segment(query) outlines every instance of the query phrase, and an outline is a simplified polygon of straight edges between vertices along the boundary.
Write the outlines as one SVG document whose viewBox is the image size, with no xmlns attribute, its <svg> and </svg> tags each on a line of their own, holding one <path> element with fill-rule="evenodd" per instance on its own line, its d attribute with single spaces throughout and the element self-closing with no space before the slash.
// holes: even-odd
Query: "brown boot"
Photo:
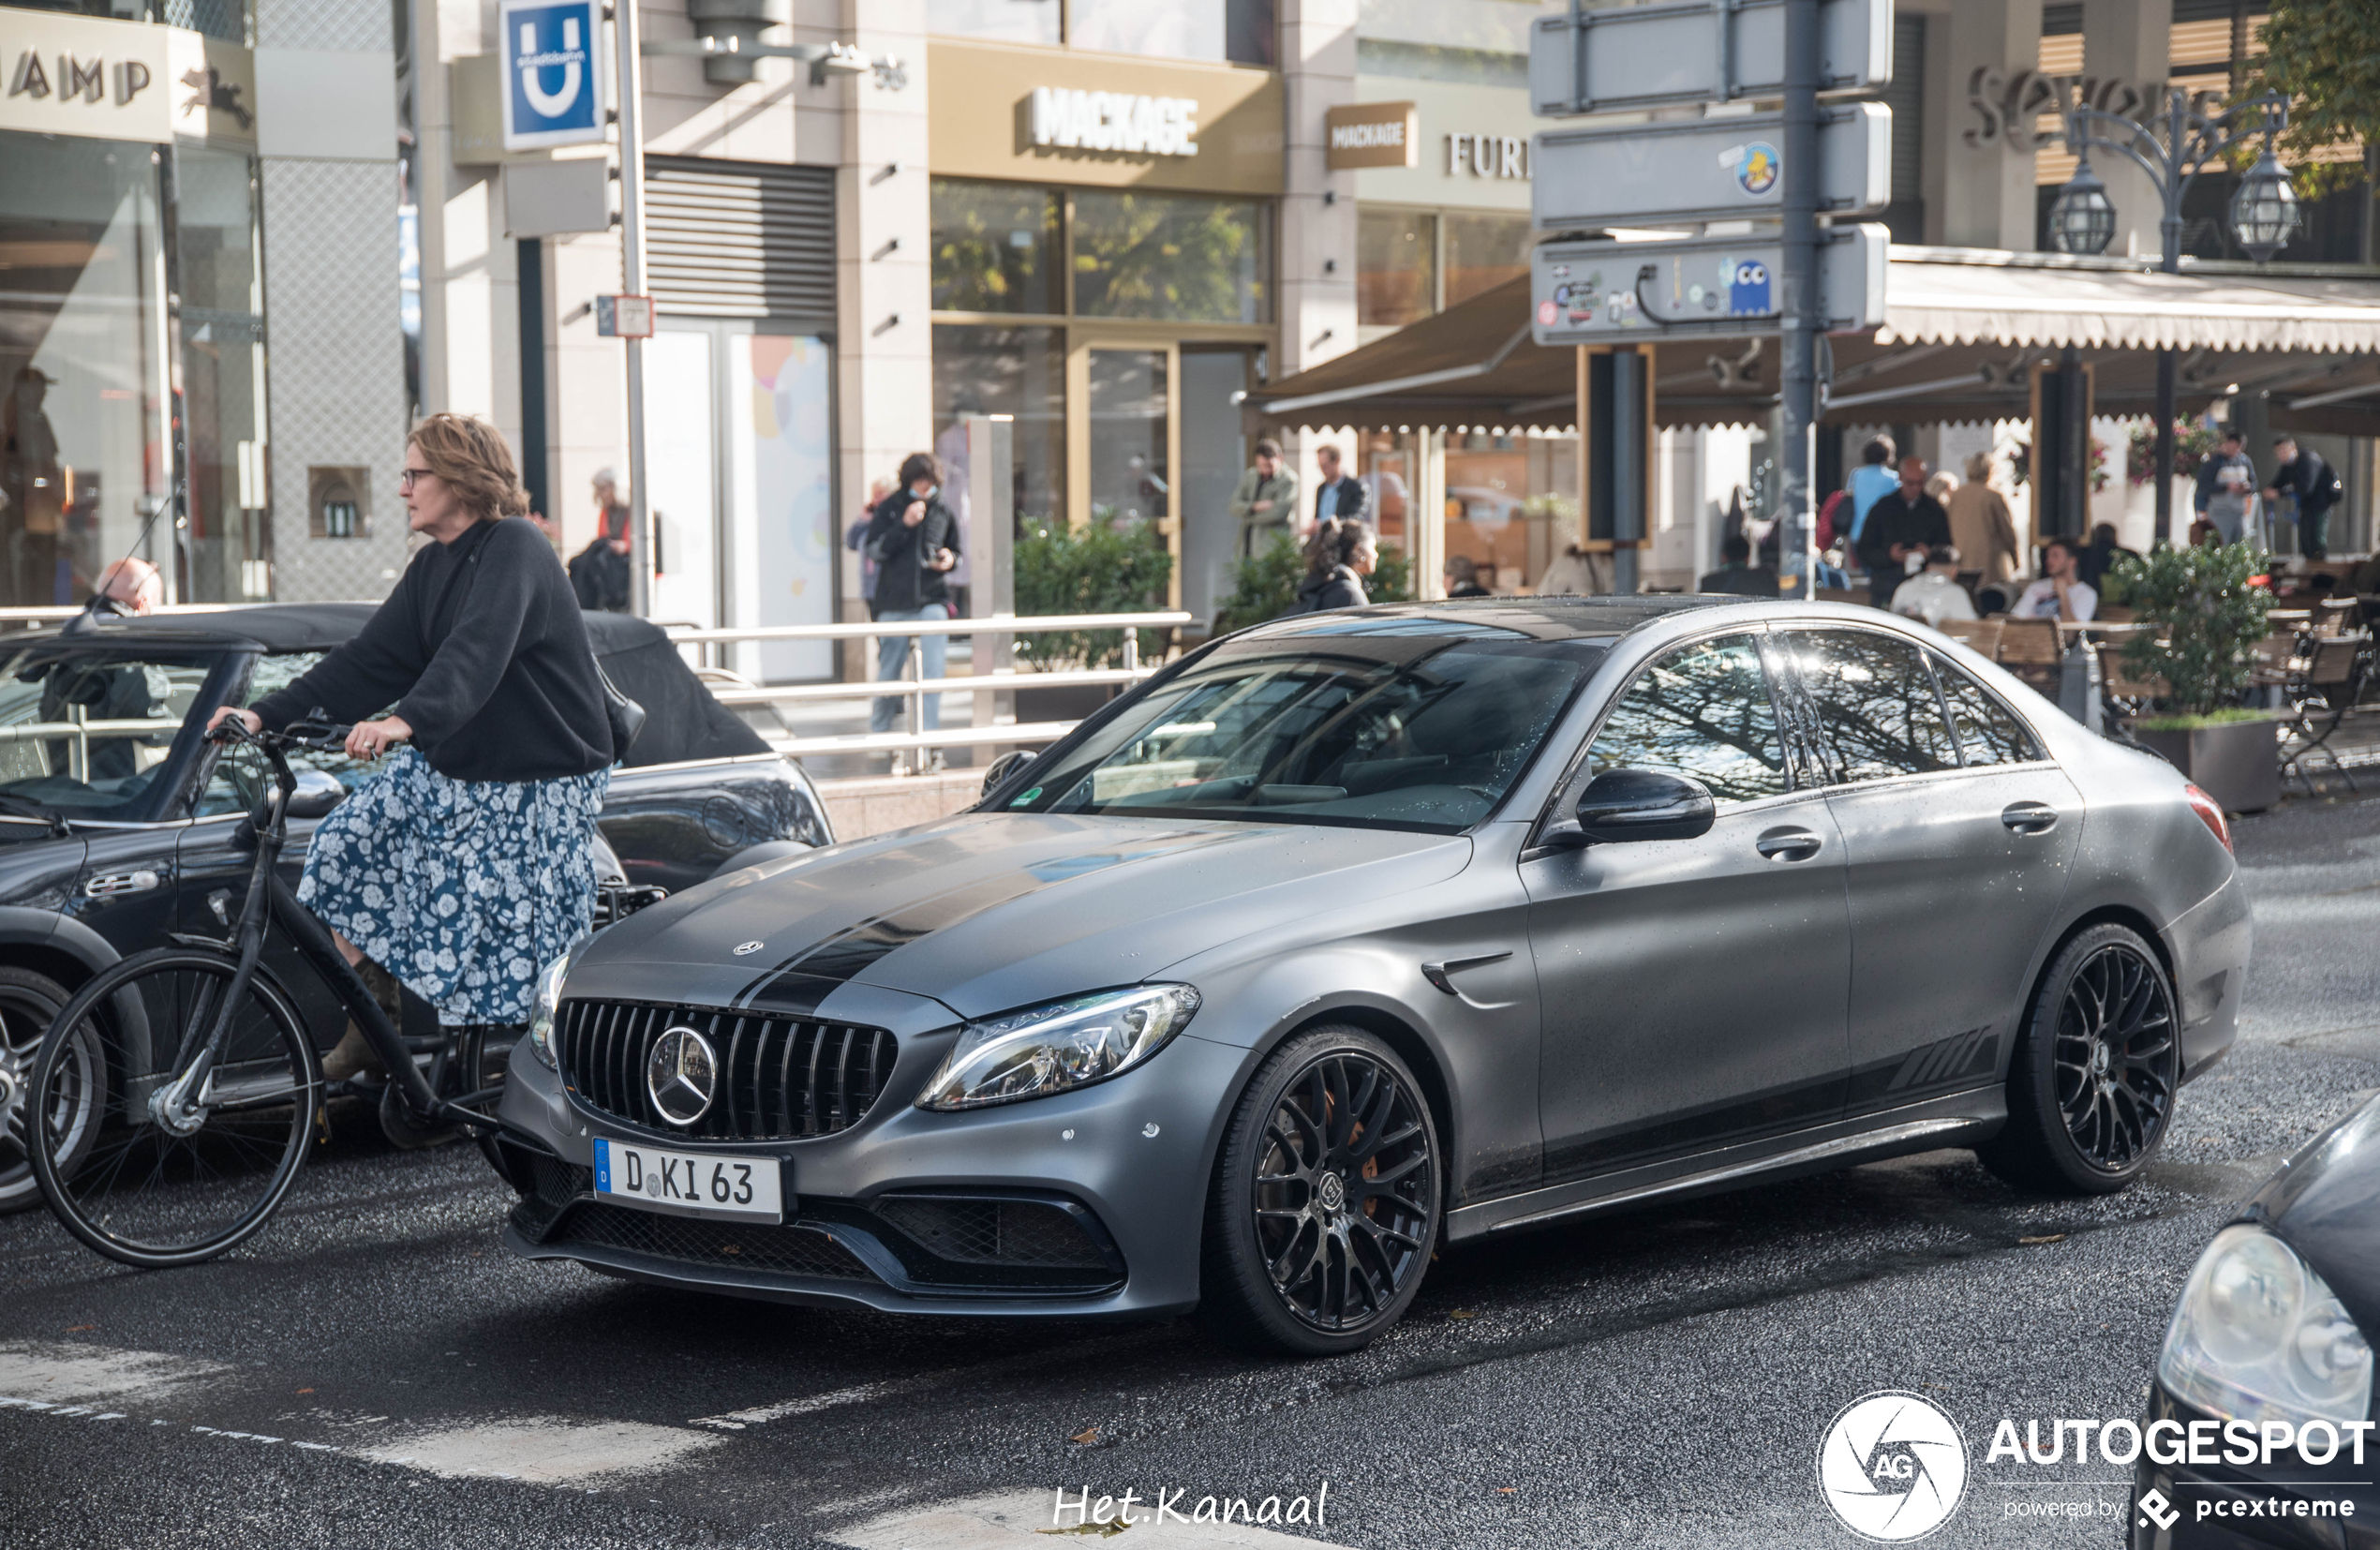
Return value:
<svg viewBox="0 0 2380 1550">
<path fill-rule="evenodd" d="M 321 1061 L 325 1081 L 344 1080 L 366 1071 L 384 1078 L 387 1074 L 383 1062 L 358 1024 L 350 1020 L 339 1043 Z M 354 968 L 393 1026 L 401 1027 L 401 993 L 396 980 L 377 961 L 367 958 L 359 960 Z"/>
</svg>

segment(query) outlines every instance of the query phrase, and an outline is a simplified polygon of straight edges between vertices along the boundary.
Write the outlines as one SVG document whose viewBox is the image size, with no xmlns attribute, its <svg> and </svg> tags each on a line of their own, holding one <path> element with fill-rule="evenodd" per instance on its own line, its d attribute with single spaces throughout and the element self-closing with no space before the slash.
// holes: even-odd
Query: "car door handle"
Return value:
<svg viewBox="0 0 2380 1550">
<path fill-rule="evenodd" d="M 1807 859 L 1819 853 L 1822 846 L 1822 837 L 1811 831 L 1797 829 L 1775 830 L 1761 836 L 1756 842 L 1756 848 L 1761 855 L 1774 861 L 1794 862 Z"/>
<path fill-rule="evenodd" d="M 2045 804 L 2035 802 L 2019 802 L 2007 807 L 2000 816 L 2003 826 L 2013 832 L 2027 835 L 2046 833 L 2055 827 L 2060 815 Z"/>
</svg>

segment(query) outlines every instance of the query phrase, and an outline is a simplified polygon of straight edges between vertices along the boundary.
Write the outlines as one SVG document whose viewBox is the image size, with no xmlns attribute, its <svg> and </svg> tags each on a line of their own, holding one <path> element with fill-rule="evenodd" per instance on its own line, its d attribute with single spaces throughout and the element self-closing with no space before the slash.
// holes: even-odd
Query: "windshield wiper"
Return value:
<svg viewBox="0 0 2380 1550">
<path fill-rule="evenodd" d="M 37 820 L 48 824 L 53 836 L 63 836 L 71 832 L 71 826 L 68 820 L 34 799 L 14 793 L 0 792 L 0 814 L 13 814 Z"/>
</svg>

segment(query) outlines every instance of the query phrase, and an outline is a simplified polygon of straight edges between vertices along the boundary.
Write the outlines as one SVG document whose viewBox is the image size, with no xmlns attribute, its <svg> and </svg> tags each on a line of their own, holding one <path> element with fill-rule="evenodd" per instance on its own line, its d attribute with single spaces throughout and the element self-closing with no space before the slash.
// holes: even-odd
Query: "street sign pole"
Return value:
<svg viewBox="0 0 2380 1550">
<path fill-rule="evenodd" d="M 617 63 L 623 291 L 632 295 L 646 295 L 644 228 L 642 221 L 641 71 L 636 7 L 632 0 L 617 0 L 614 6 Z M 632 613 L 649 618 L 653 564 L 648 500 L 643 351 L 644 337 L 625 336 L 631 512 Z"/>
<path fill-rule="evenodd" d="M 1785 0 L 1785 75 L 1783 106 L 1782 238 L 1779 286 L 1783 306 L 1779 411 L 1780 554 L 1799 553 L 1804 567 L 1803 600 L 1814 597 L 1814 567 L 1809 535 L 1816 515 L 1811 488 L 1812 446 L 1816 411 L 1818 343 L 1823 324 L 1818 272 L 1820 179 L 1818 139 L 1822 56 L 1820 0 Z"/>
</svg>

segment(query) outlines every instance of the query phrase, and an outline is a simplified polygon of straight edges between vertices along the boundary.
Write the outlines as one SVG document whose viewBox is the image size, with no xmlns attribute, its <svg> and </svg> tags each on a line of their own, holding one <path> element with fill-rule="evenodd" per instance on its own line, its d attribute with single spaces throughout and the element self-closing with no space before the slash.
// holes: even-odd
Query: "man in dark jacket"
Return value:
<svg viewBox="0 0 2380 1550">
<path fill-rule="evenodd" d="M 881 623 L 942 620 L 951 618 L 947 574 L 957 566 L 960 541 L 956 516 L 939 499 L 940 470 L 932 455 L 920 452 L 905 459 L 900 472 L 900 486 L 874 508 L 862 553 L 877 564 L 874 618 Z M 922 647 L 921 677 L 931 680 L 945 676 L 947 634 L 933 633 L 921 636 L 888 634 L 879 637 L 878 681 L 900 679 L 914 641 Z M 878 733 L 892 731 L 903 709 L 902 699 L 884 696 L 871 702 L 870 727 Z M 922 726 L 929 731 L 938 728 L 939 694 L 929 693 L 924 699 Z"/>
<path fill-rule="evenodd" d="M 2278 465 L 2272 485 L 2266 490 L 2268 499 L 2276 502 L 2283 494 L 2293 496 L 2299 550 L 2309 560 L 2319 561 L 2327 558 L 2327 530 L 2329 512 L 2343 492 L 2339 476 L 2320 455 L 2309 449 L 2300 449 L 2292 436 L 2281 435 L 2273 442 Z"/>
<path fill-rule="evenodd" d="M 1333 444 L 1327 443 L 1316 449 L 1316 462 L 1321 480 L 1316 494 L 1315 519 L 1317 524 L 1334 517 L 1370 522 L 1369 490 L 1359 479 L 1343 474 L 1340 450 Z"/>
<path fill-rule="evenodd" d="M 1748 537 L 1739 531 L 1729 535 L 1721 544 L 1722 567 L 1701 577 L 1696 589 L 1701 592 L 1774 599 L 1779 595 L 1778 577 L 1774 569 L 1751 564 L 1751 547 Z"/>
<path fill-rule="evenodd" d="M 1892 596 L 1910 573 L 1906 562 L 1911 555 L 1923 556 L 1936 546 L 1953 545 L 1947 513 L 1940 502 L 1924 491 L 1927 469 L 1923 460 L 1912 455 L 1900 461 L 1898 487 L 1876 499 L 1862 527 L 1857 546 L 1859 558 L 1868 572 L 1872 604 L 1889 608 Z"/>
</svg>

